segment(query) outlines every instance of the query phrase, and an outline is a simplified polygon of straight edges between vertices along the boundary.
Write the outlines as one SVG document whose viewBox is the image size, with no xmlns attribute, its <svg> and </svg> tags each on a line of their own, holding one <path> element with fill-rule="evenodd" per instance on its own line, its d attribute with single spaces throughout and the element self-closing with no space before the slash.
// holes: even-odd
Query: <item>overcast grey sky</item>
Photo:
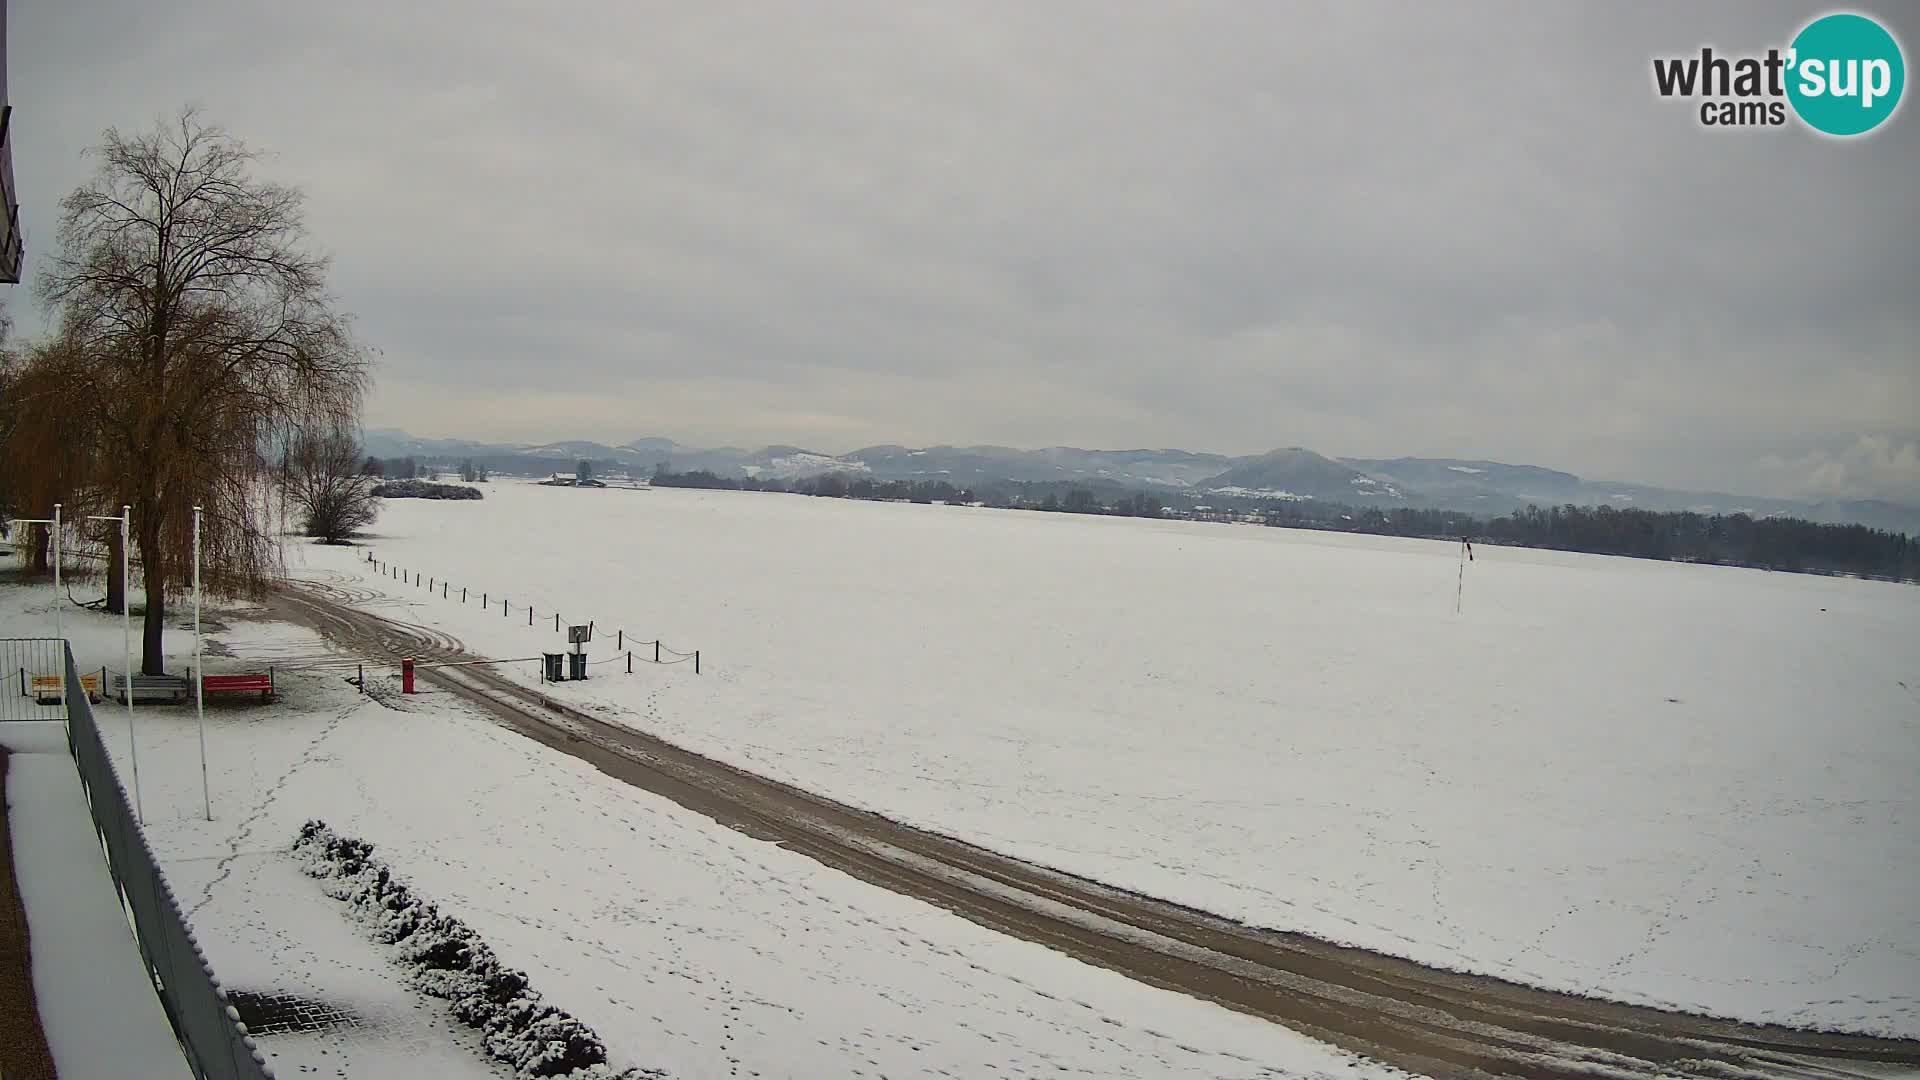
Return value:
<svg viewBox="0 0 1920 1080">
<path fill-rule="evenodd" d="M 89 172 L 79 153 L 107 126 L 140 127 L 189 100 L 272 157 L 268 171 L 305 188 L 315 240 L 336 257 L 332 285 L 381 359 L 367 422 L 425 434 L 497 439 L 674 437 L 692 443 L 795 442 L 835 452 L 875 442 L 1179 447 L 1237 453 L 1301 444 L 1333 455 L 1482 457 L 1566 468 L 1589 476 L 1765 494 L 1920 497 L 1920 126 L 1913 102 L 1867 140 L 1828 141 L 1799 128 L 1705 131 L 1691 105 L 1654 99 L 1651 57 L 1781 45 L 1823 5 L 1503 5 L 1076 2 L 662 3 L 191 3 L 12 0 L 8 44 L 15 153 L 31 274 L 53 236 L 55 203 Z M 1913 65 L 1920 24 L 1909 5 L 1862 9 L 1892 25 Z M 4 298 L 26 334 L 39 330 L 38 297 L 25 285 Z"/>
</svg>

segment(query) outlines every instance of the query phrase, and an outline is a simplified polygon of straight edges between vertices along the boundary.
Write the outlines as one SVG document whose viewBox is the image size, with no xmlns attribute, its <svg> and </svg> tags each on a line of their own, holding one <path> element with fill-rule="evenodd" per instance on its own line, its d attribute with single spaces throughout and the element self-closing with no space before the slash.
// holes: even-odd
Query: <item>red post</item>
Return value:
<svg viewBox="0 0 1920 1080">
<path fill-rule="evenodd" d="M 412 657 L 402 659 L 402 689 L 404 694 L 414 694 L 415 661 Z"/>
</svg>

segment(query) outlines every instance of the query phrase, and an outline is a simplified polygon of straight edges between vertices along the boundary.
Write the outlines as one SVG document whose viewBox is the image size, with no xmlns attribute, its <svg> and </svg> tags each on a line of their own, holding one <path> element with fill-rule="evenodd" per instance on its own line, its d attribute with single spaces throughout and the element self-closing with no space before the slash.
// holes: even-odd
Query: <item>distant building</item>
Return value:
<svg viewBox="0 0 1920 1080">
<path fill-rule="evenodd" d="M 0 213 L 4 213 L 4 220 L 0 222 L 0 283 L 17 284 L 21 280 L 24 252 L 24 242 L 19 226 L 19 210 L 12 161 L 11 117 L 12 107 L 6 100 L 6 2 L 0 0 Z"/>
</svg>

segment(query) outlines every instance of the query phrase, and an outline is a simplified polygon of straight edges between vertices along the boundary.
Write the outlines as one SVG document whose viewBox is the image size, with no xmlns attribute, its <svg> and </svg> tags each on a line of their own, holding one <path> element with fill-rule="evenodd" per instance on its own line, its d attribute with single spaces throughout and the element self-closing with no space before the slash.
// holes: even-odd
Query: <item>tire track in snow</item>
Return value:
<svg viewBox="0 0 1920 1080">
<path fill-rule="evenodd" d="M 1516 1075 L 1534 1080 L 1658 1077 L 1884 1076 L 1883 1066 L 1920 1067 L 1920 1042 L 1731 1021 L 1559 992 L 1433 967 L 1296 933 L 1252 929 L 1220 917 L 1014 859 L 942 835 L 918 830 L 734 767 L 576 708 L 483 667 L 428 669 L 423 678 L 470 701 L 512 730 L 751 836 L 771 841 L 870 883 L 934 904 L 978 923 L 1145 982 L 1251 1014 L 1409 1071 L 1438 1076 Z M 415 655 L 460 659 L 459 643 L 442 632 L 411 626 L 310 594 L 286 606 L 308 609 L 295 617 L 354 647 L 405 648 Z M 1690 879 L 1648 933 L 1665 933 Z"/>
</svg>

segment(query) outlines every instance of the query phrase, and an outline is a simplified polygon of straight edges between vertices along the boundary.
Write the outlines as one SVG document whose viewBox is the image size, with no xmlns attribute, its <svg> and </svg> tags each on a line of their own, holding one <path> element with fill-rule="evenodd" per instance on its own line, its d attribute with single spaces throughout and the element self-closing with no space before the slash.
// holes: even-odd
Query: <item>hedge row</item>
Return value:
<svg viewBox="0 0 1920 1080">
<path fill-rule="evenodd" d="M 416 479 L 383 482 L 372 488 L 370 495 L 382 498 L 406 498 L 472 500 L 483 499 L 483 493 L 477 488 L 461 485 L 435 483 Z"/>
<path fill-rule="evenodd" d="M 488 1054 L 512 1066 L 520 1077 L 573 1080 L 657 1080 L 666 1074 L 636 1067 L 617 1071 L 607 1064 L 606 1045 L 591 1028 L 565 1012 L 544 1002 L 523 971 L 506 968 L 471 928 L 416 896 L 383 862 L 373 857 L 373 844 L 337 834 L 322 821 L 312 820 L 303 826 L 292 848 L 306 874 L 322 880 L 326 894 L 347 903 L 354 916 L 369 927 L 375 939 L 395 947 L 395 957 L 409 969 L 409 980 L 421 992 L 447 1000 L 458 1020 L 481 1031 Z"/>
</svg>

